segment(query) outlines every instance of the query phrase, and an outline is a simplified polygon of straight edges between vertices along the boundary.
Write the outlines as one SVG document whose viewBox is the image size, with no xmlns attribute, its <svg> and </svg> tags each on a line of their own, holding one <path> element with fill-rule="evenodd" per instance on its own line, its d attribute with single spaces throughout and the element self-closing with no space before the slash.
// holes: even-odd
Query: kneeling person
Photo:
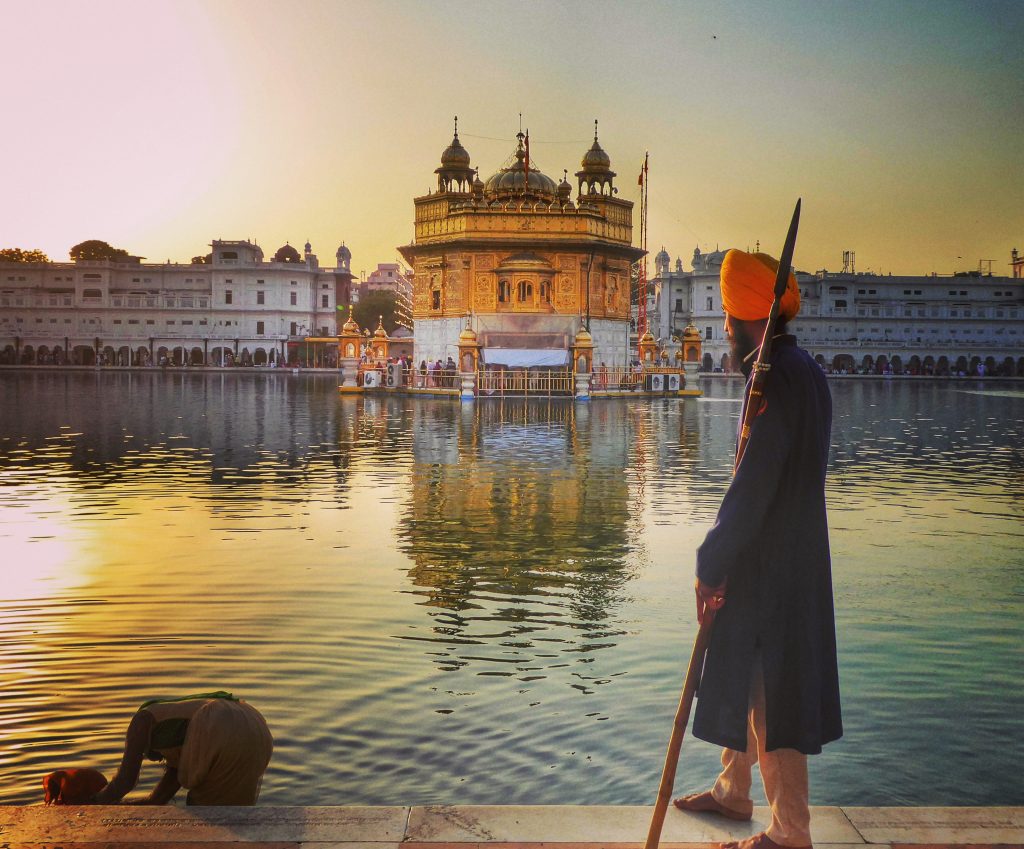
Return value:
<svg viewBox="0 0 1024 849">
<path fill-rule="evenodd" d="M 188 790 L 187 805 L 253 805 L 258 799 L 262 778 L 272 755 L 273 740 L 265 720 L 255 708 L 223 691 L 177 698 L 151 700 L 141 706 L 129 724 L 122 762 L 114 779 L 92 799 L 96 804 L 116 804 L 137 785 L 143 758 L 166 763 L 165 773 L 149 795 L 133 804 L 163 805 L 171 801 L 182 786 Z"/>
</svg>

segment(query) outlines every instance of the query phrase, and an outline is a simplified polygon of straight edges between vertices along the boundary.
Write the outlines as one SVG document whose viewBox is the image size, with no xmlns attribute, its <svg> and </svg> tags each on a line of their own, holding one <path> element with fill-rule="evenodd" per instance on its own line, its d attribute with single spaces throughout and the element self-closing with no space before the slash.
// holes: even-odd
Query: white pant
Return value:
<svg viewBox="0 0 1024 849">
<path fill-rule="evenodd" d="M 753 664 L 750 688 L 747 749 L 745 753 L 725 748 L 721 757 L 723 768 L 711 792 L 714 798 L 722 805 L 738 812 L 749 813 L 754 806 L 750 796 L 753 765 L 759 765 L 766 796 L 771 809 L 771 822 L 766 831 L 767 836 L 777 844 L 789 847 L 811 846 L 807 756 L 795 749 L 777 749 L 770 752 L 765 751 L 766 736 L 764 679 L 760 653 Z"/>
</svg>

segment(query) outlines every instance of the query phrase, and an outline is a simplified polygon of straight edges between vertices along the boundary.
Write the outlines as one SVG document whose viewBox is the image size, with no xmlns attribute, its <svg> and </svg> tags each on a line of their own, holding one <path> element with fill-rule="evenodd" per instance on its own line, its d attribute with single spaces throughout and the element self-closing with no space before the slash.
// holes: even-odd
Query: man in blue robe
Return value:
<svg viewBox="0 0 1024 849">
<path fill-rule="evenodd" d="M 709 609 L 717 610 L 699 689 L 693 728 L 695 737 L 723 746 L 722 771 L 711 790 L 674 800 L 682 810 L 710 812 L 737 820 L 750 820 L 753 806 L 750 794 L 752 766 L 759 765 L 772 819 L 763 833 L 725 847 L 744 849 L 811 846 L 806 757 L 842 735 L 831 573 L 824 487 L 831 431 L 831 396 L 821 368 L 785 329 L 799 309 L 799 290 L 791 274 L 772 343 L 770 369 L 746 449 L 713 526 L 697 552 L 696 586 L 698 621 Z M 723 262 L 721 278 L 723 305 L 732 351 L 748 376 L 769 315 L 778 263 L 767 255 L 730 251 Z"/>
</svg>

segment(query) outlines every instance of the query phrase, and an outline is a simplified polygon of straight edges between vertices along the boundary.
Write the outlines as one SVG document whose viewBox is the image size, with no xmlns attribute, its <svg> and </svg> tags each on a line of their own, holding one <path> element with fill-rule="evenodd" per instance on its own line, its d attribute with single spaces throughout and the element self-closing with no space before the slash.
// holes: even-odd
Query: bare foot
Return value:
<svg viewBox="0 0 1024 849">
<path fill-rule="evenodd" d="M 784 847 L 776 843 L 763 832 L 750 838 L 740 841 L 733 841 L 720 844 L 720 849 L 812 849 L 812 846 L 800 847 Z"/>
<path fill-rule="evenodd" d="M 709 790 L 701 793 L 684 796 L 674 800 L 673 804 L 678 808 L 685 811 L 714 813 L 732 820 L 743 821 L 750 821 L 752 813 L 746 813 L 725 807 L 714 798 Z M 772 849 L 767 847 L 753 847 L 753 849 Z"/>
</svg>

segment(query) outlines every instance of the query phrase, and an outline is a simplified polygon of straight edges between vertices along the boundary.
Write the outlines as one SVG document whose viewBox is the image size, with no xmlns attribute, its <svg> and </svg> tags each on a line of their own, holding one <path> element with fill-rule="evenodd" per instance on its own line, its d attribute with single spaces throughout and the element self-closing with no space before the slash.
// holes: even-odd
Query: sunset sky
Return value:
<svg viewBox="0 0 1024 849">
<path fill-rule="evenodd" d="M 795 199 L 803 196 L 803 217 L 795 260 L 801 270 L 840 269 L 843 250 L 856 250 L 858 270 L 907 274 L 968 270 L 991 258 L 994 273 L 1008 274 L 1010 249 L 1024 244 L 1024 2 L 711 2 L 527 2 L 342 0 L 178 2 L 5 2 L 0 9 L 5 38 L 0 57 L 0 88 L 5 116 L 0 137 L 0 247 L 40 248 L 57 261 L 78 241 L 96 237 L 153 261 L 187 261 L 215 239 L 255 239 L 269 255 L 286 241 L 299 246 L 308 238 L 326 267 L 342 240 L 351 248 L 356 273 L 396 259 L 395 246 L 412 241 L 413 196 L 427 193 L 458 114 L 460 137 L 485 180 L 509 158 L 522 113 L 535 166 L 554 178 L 578 169 L 597 120 L 623 198 L 638 200 L 637 176 L 646 150 L 650 152 L 649 252 L 664 246 L 689 269 L 694 248 L 754 246 L 778 253 Z"/>
</svg>

